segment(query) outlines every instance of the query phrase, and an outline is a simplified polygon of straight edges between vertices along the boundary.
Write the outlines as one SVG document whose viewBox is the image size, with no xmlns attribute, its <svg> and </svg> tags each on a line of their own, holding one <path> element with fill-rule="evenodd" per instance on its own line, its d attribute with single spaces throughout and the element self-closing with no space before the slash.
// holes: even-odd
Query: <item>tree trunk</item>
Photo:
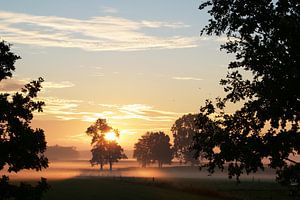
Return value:
<svg viewBox="0 0 300 200">
<path fill-rule="evenodd" d="M 163 163 L 160 161 L 158 161 L 158 167 L 161 168 L 162 168 Z"/>
<path fill-rule="evenodd" d="M 110 167 L 110 171 L 112 171 L 112 162 L 109 162 Z"/>
<path fill-rule="evenodd" d="M 103 171 L 103 164 L 101 162 L 100 167 L 100 171 Z"/>
</svg>

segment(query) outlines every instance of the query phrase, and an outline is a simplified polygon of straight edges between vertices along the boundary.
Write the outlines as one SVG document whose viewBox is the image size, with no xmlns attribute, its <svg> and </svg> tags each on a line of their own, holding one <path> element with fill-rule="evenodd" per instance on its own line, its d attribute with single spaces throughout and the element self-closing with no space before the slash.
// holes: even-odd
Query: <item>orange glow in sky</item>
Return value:
<svg viewBox="0 0 300 200">
<path fill-rule="evenodd" d="M 42 128 L 45 132 L 47 145 L 75 146 L 77 150 L 91 150 L 91 137 L 86 134 L 86 130 L 99 118 L 106 119 L 112 130 L 118 129 L 121 134 L 108 133 L 106 139 L 112 141 L 116 140 L 126 150 L 133 150 L 135 144 L 142 135 L 149 131 L 162 131 L 169 135 L 172 141 L 171 127 L 180 116 L 189 113 L 197 113 L 206 100 L 224 96 L 223 87 L 218 84 L 220 79 L 225 78 L 227 73 L 227 65 L 234 57 L 219 49 L 222 42 L 219 37 L 207 37 L 199 36 L 201 30 L 207 23 L 208 17 L 205 12 L 198 11 L 198 4 L 193 1 L 176 1 L 172 0 L 151 2 L 147 1 L 135 1 L 134 6 L 122 1 L 96 1 L 88 2 L 67 0 L 63 2 L 56 0 L 35 1 L 34 9 L 27 1 L 1 1 L 0 18 L 1 35 L 1 39 L 13 44 L 12 51 L 23 58 L 16 63 L 16 70 L 12 79 L 8 79 L 0 82 L 0 92 L 18 92 L 27 83 L 40 77 L 44 77 L 43 89 L 38 95 L 38 100 L 46 102 L 42 113 L 34 113 L 32 128 Z M 232 107 L 226 107 L 226 112 L 232 112 L 237 104 L 233 104 Z M 44 6 L 49 4 L 53 6 Z"/>
</svg>

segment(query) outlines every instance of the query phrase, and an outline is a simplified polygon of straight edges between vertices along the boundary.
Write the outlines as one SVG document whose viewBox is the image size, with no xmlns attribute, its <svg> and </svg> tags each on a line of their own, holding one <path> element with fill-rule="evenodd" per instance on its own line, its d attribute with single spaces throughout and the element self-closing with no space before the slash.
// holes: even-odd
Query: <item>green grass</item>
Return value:
<svg viewBox="0 0 300 200">
<path fill-rule="evenodd" d="M 61 181 L 50 182 L 51 186 L 51 190 L 47 192 L 47 193 L 44 199 L 49 200 L 57 200 L 61 199 L 66 200 L 70 199 L 71 200 L 93 200 L 97 199 L 118 200 L 153 200 L 157 199 L 162 200 L 215 200 L 219 200 L 215 198 L 211 198 L 181 191 L 177 191 L 173 189 L 161 188 L 154 186 L 149 185 L 132 183 L 125 181 L 116 180 L 104 178 L 92 178 L 86 179 L 83 178 L 79 179 L 72 179 Z"/>
<path fill-rule="evenodd" d="M 66 180 L 50 182 L 51 190 L 46 194 L 45 198 L 46 200 L 59 199 L 70 199 L 74 200 L 78 199 L 90 200 L 88 199 L 131 200 L 166 200 L 170 199 L 175 200 L 223 200 L 227 199 L 260 200 L 278 200 L 293 199 L 287 196 L 288 192 L 286 188 L 284 188 L 273 182 L 258 182 L 246 181 L 238 185 L 233 181 L 225 180 L 185 179 L 181 178 L 165 179 L 156 179 L 153 183 L 151 178 L 96 178 L 87 178 L 75 178 Z"/>
</svg>

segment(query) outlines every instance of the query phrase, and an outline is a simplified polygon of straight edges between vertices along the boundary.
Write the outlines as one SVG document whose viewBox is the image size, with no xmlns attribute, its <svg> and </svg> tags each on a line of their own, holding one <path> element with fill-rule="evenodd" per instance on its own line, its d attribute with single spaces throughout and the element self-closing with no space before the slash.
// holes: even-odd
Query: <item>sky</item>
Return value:
<svg viewBox="0 0 300 200">
<path fill-rule="evenodd" d="M 222 88 L 219 84 L 219 80 L 226 76 L 227 65 L 233 57 L 220 50 L 220 45 L 225 41 L 224 37 L 206 36 L 200 36 L 200 31 L 207 23 L 209 16 L 205 11 L 197 10 L 202 1 L 192 0 L 185 1 L 179 0 L 154 0 L 150 1 L 142 0 L 88 0 L 28 0 L 24 1 L 14 0 L 0 0 L 0 39 L 13 44 L 12 51 L 23 58 L 17 61 L 14 78 L 0 83 L 0 92 L 13 92 L 19 90 L 24 84 L 39 77 L 44 77 L 43 89 L 38 98 L 46 102 L 43 113 L 36 113 L 31 126 L 44 128 L 48 145 L 76 146 L 80 151 L 90 149 L 90 139 L 85 133 L 86 128 L 98 118 L 106 118 L 109 124 L 120 131 L 119 143 L 126 149 L 130 150 L 141 135 L 148 131 L 163 131 L 171 136 L 170 129 L 175 120 L 184 114 L 197 112 L 206 99 L 224 95 Z"/>
</svg>

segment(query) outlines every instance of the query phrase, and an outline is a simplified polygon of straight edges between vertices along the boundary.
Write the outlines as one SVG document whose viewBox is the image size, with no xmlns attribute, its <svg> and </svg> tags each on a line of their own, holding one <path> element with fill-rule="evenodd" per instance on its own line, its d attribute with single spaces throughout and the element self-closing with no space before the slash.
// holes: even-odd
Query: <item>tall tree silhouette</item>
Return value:
<svg viewBox="0 0 300 200">
<path fill-rule="evenodd" d="M 90 161 L 92 165 L 100 165 L 100 170 L 103 170 L 103 166 L 108 163 L 109 163 L 110 170 L 112 170 L 112 166 L 114 162 L 118 162 L 120 159 L 124 159 L 128 157 L 124 154 L 124 151 L 121 146 L 116 142 L 118 141 L 110 141 L 106 139 L 105 138 L 105 134 L 113 131 L 116 135 L 116 137 L 119 137 L 119 133 L 118 130 L 114 129 L 110 126 L 107 124 L 106 119 L 98 119 L 94 124 L 87 128 L 86 133 L 93 138 L 92 139 L 91 145 L 93 146 L 91 151 L 92 153 L 92 158 Z"/>
<path fill-rule="evenodd" d="M 174 153 L 175 157 L 181 162 L 187 163 L 191 163 L 192 166 L 196 164 L 199 164 L 199 159 L 195 157 L 196 152 L 193 148 L 192 150 L 193 144 L 193 140 L 197 133 L 198 129 L 196 125 L 197 114 L 186 114 L 188 115 L 183 115 L 183 116 L 176 120 L 171 129 L 174 139 L 174 147 L 173 145 Z"/>
<path fill-rule="evenodd" d="M 121 159 L 127 159 L 127 157 L 122 148 L 116 141 L 108 141 L 107 144 L 107 153 L 106 157 L 108 164 L 109 162 L 109 168 L 111 172 L 112 170 L 113 163 L 117 162 Z"/>
<path fill-rule="evenodd" d="M 296 0 L 273 0 L 250 1 L 244 0 L 222 1 L 215 1 L 209 0 L 200 5 L 200 10 L 207 8 L 211 18 L 208 25 L 202 30 L 201 34 L 215 35 L 219 36 L 225 34 L 228 40 L 221 48 L 235 55 L 237 59 L 229 64 L 227 77 L 220 82 L 227 94 L 225 98 L 217 100 L 216 106 L 211 101 L 207 101 L 205 106 L 201 107 L 198 122 L 199 129 L 201 133 L 197 134 L 195 149 L 199 152 L 205 152 L 208 162 L 209 171 L 213 172 L 216 167 L 223 168 L 225 163 L 229 163 L 229 177 L 235 176 L 238 178 L 242 172 L 250 173 L 264 168 L 261 158 L 268 158 L 270 162 L 269 167 L 279 169 L 277 173 L 283 175 L 282 171 L 290 163 L 294 165 L 300 165 L 288 157 L 293 153 L 299 154 L 300 146 L 299 121 L 300 117 L 300 86 L 299 82 L 300 36 L 300 2 Z M 226 114 L 222 109 L 230 102 L 235 103 L 239 101 L 244 103 L 242 107 L 232 114 Z M 248 78 L 243 77 L 244 72 L 249 72 L 253 75 Z M 217 147 L 219 151 L 212 151 Z"/>
<path fill-rule="evenodd" d="M 164 163 L 165 164 L 171 164 L 171 163 L 173 156 L 173 151 L 171 148 L 170 139 L 168 135 L 167 135 L 163 132 L 147 132 L 146 134 L 141 137 L 134 147 L 134 155 L 133 155 L 142 166 L 143 167 L 151 163 L 157 162 L 159 168 L 162 168 Z"/>
<path fill-rule="evenodd" d="M 41 89 L 42 78 L 40 78 L 36 81 L 33 81 L 27 84 L 22 88 L 21 92 L 17 92 L 13 94 L 5 93 L 0 93 L 0 170 L 4 170 L 4 166 L 8 166 L 8 172 L 18 172 L 23 169 L 30 169 L 39 170 L 48 167 L 48 159 L 43 155 L 46 148 L 46 144 L 44 132 L 42 129 L 32 129 L 30 126 L 34 111 L 42 112 L 42 108 L 45 104 L 40 101 L 34 101 L 38 93 Z M 17 199 L 40 199 L 43 193 L 48 187 L 46 179 L 42 179 L 36 188 L 22 182 L 20 187 L 9 184 L 7 176 L 3 176 L 0 180 L 0 199 L 8 199 L 12 198 Z M 10 51 L 10 45 L 3 41 L 0 44 L 0 82 L 4 80 L 12 77 L 12 73 L 15 69 L 14 63 L 21 58 Z"/>
<path fill-rule="evenodd" d="M 151 150 L 152 146 L 150 139 L 150 133 L 146 133 L 146 134 L 141 136 L 141 138 L 139 138 L 137 143 L 135 143 L 134 148 L 133 157 L 137 159 L 137 161 L 142 165 L 140 166 L 145 167 L 153 162 Z"/>
<path fill-rule="evenodd" d="M 98 119 L 94 124 L 87 128 L 86 133 L 93 138 L 91 143 L 92 147 L 91 153 L 92 151 L 92 158 L 90 161 L 92 165 L 100 165 L 100 170 L 103 170 L 103 167 L 106 163 L 107 165 L 106 152 L 106 146 L 107 142 L 104 137 L 105 137 L 105 133 L 106 133 L 112 130 L 112 127 L 111 127 L 107 124 L 106 119 Z"/>
</svg>

